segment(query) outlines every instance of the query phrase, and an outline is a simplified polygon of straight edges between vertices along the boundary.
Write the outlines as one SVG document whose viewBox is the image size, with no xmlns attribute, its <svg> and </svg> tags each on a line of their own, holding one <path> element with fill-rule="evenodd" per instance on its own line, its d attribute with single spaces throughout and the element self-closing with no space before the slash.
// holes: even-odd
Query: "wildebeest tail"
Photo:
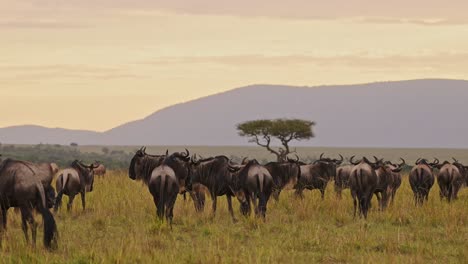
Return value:
<svg viewBox="0 0 468 264">
<path fill-rule="evenodd" d="M 158 177 L 160 178 L 160 180 L 159 200 L 157 204 L 158 217 L 162 219 L 163 219 L 164 215 L 165 201 L 165 196 L 166 198 L 165 192 L 167 189 L 166 185 L 167 185 L 166 175 L 162 175 Z"/>
<path fill-rule="evenodd" d="M 61 173 L 57 178 L 57 182 L 56 186 L 57 190 L 57 194 L 54 207 L 54 211 L 57 211 L 59 206 L 61 205 L 61 202 L 64 190 L 69 178 L 70 178 L 71 175 L 67 173 L 68 174 Z"/>
<path fill-rule="evenodd" d="M 53 248 L 55 243 L 53 243 L 56 239 L 58 235 L 56 223 L 54 218 L 52 214 L 49 210 L 46 205 L 46 199 L 44 189 L 41 183 L 38 183 L 36 186 L 39 195 L 40 201 L 37 207 L 38 210 L 41 214 L 43 218 L 44 232 L 44 239 L 43 237 L 44 246 L 49 249 Z"/>
<path fill-rule="evenodd" d="M 263 174 L 262 175 L 261 173 L 256 175 L 257 185 L 260 191 L 260 193 L 263 193 L 264 185 L 265 178 Z"/>
</svg>

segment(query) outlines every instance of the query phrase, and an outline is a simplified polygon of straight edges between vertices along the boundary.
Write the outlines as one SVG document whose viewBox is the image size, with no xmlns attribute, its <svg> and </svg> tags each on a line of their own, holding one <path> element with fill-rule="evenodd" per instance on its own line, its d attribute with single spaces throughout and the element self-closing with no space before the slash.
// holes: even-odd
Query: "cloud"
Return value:
<svg viewBox="0 0 468 264">
<path fill-rule="evenodd" d="M 67 29 L 78 28 L 82 28 L 89 27 L 88 25 L 77 23 L 59 21 L 35 20 L 31 20 L 27 21 L 0 21 L 0 28 L 13 29 L 61 29 L 65 28 Z"/>
<path fill-rule="evenodd" d="M 144 13 L 149 14 L 154 11 L 196 15 L 211 15 L 253 17 L 267 17 L 293 19 L 347 19 L 359 17 L 365 18 L 360 22 L 373 23 L 409 23 L 429 26 L 430 25 L 464 24 L 468 22 L 465 14 L 468 9 L 468 0 L 451 0 L 449 5 L 445 1 L 427 0 L 414 0 L 410 1 L 404 0 L 383 1 L 367 0 L 292 0 L 288 1 L 278 0 L 239 0 L 235 1 L 229 0 L 198 0 L 194 1 L 180 0 L 87 0 L 73 1 L 51 0 L 0 0 L 0 6 L 8 6 L 4 10 L 5 14 L 14 11 L 20 14 L 25 13 L 32 15 L 38 15 L 75 14 L 80 13 L 86 18 L 92 13 L 96 13 L 112 10 L 137 15 Z"/>
<path fill-rule="evenodd" d="M 330 56 L 317 56 L 299 55 L 277 56 L 268 56 L 251 54 L 231 56 L 210 56 L 188 57 L 161 57 L 146 61 L 138 62 L 141 64 L 163 67 L 167 67 L 177 64 L 179 65 L 184 64 L 192 65 L 197 64 L 215 64 L 223 66 L 238 67 L 278 67 L 309 66 L 337 68 L 357 68 L 369 70 L 377 70 L 414 69 L 425 70 L 448 69 L 455 72 L 462 72 L 468 65 L 468 53 L 459 52 L 457 53 L 441 53 L 414 55 L 397 54 L 384 56 L 371 56 L 364 54 L 354 54 Z M 462 64 L 464 68 L 460 68 Z"/>
<path fill-rule="evenodd" d="M 102 80 L 127 79 L 139 79 L 147 77 L 142 74 L 135 74 L 128 72 L 125 68 L 111 67 L 104 67 L 84 65 L 68 65 L 64 64 L 62 65 L 56 64 L 58 65 L 28 65 L 0 66 L 0 80 L 7 81 L 5 80 L 13 81 L 22 80 L 20 82 L 49 79 L 68 79 L 76 81 L 85 79 Z"/>
</svg>

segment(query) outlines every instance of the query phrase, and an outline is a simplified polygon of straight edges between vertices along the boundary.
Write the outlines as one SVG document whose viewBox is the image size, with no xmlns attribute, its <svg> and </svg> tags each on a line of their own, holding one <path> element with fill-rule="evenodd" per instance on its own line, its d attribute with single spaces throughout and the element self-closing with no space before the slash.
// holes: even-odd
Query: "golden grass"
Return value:
<svg viewBox="0 0 468 264">
<path fill-rule="evenodd" d="M 368 219 L 352 219 L 352 202 L 348 191 L 343 192 L 343 200 L 338 200 L 333 193 L 333 184 L 329 184 L 324 202 L 320 198 L 319 191 L 306 191 L 304 200 L 296 200 L 291 191 L 283 192 L 279 203 L 269 200 L 266 223 L 253 217 L 247 219 L 240 216 L 237 201 L 233 202 L 239 222 L 233 224 L 228 213 L 225 197 L 218 200 L 218 212 L 214 218 L 211 214 L 211 204 L 208 200 L 205 213 L 196 214 L 191 200 L 184 201 L 180 195 L 176 203 L 173 230 L 156 219 L 155 208 L 147 188 L 140 183 L 130 180 L 124 172 L 111 172 L 104 178 L 96 178 L 95 190 L 87 195 L 87 211 L 82 211 L 80 198 L 76 197 L 73 210 L 69 214 L 64 207 L 56 216 L 60 236 L 58 249 L 50 253 L 41 244 L 42 226 L 38 235 L 38 244 L 36 248 L 27 245 L 22 234 L 19 214 L 9 210 L 9 224 L 0 253 L 2 263 L 264 263 L 277 263 L 421 263 L 432 262 L 463 263 L 468 259 L 468 187 L 461 190 L 458 200 L 450 204 L 439 199 L 437 185 L 431 190 L 429 202 L 420 208 L 414 206 L 411 189 L 405 176 L 394 205 L 384 212 L 377 211 L 375 200 Z M 37 215 L 35 219 L 41 222 L 41 217 Z"/>
</svg>

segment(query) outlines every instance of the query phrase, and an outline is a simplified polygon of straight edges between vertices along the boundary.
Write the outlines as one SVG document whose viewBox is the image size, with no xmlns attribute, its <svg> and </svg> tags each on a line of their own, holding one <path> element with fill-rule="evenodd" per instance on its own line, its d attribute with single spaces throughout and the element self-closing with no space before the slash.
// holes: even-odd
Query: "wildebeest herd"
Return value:
<svg viewBox="0 0 468 264">
<path fill-rule="evenodd" d="M 282 162 L 272 162 L 262 165 L 255 159 L 244 158 L 239 164 L 222 155 L 206 158 L 190 155 L 189 151 L 153 155 L 146 153 L 146 148 L 142 147 L 135 154 L 130 162 L 128 173 L 130 179 L 142 181 L 147 187 L 153 198 L 158 218 L 167 220 L 172 229 L 173 209 L 179 194 L 189 194 L 194 203 L 195 210 L 199 212 L 204 210 L 206 193 L 210 195 L 212 202 L 212 213 L 216 213 L 217 197 L 226 195 L 228 208 L 233 221 L 237 221 L 233 209 L 232 200 L 233 196 L 239 201 L 241 215 L 250 216 L 253 207 L 255 215 L 265 220 L 270 195 L 278 201 L 282 190 L 293 189 L 296 197 L 303 198 L 303 190 L 319 190 L 323 200 L 328 183 L 333 180 L 337 197 L 341 198 L 342 190 L 349 188 L 352 196 L 355 216 L 358 210 L 360 216 L 367 218 L 371 200 L 374 194 L 378 201 L 379 210 L 384 210 L 388 205 L 393 203 L 396 193 L 402 182 L 401 170 L 407 165 L 403 158 L 399 164 L 374 157 L 372 161 L 365 157 L 356 161 L 354 156 L 349 158 L 349 164 L 345 165 L 343 156 L 339 154 L 339 160 L 322 155 L 312 163 L 303 163 L 297 155 L 294 159 L 289 158 Z M 33 217 L 34 209 L 43 216 L 44 235 L 43 240 L 46 248 L 56 248 L 58 234 L 56 222 L 50 208 L 56 211 L 60 208 L 64 194 L 69 197 L 67 207 L 70 211 L 75 196 L 80 193 L 83 211 L 86 207 L 86 193 L 93 191 L 94 175 L 105 175 L 106 170 L 103 164 L 97 162 L 87 165 L 78 160 L 73 161 L 68 168 L 60 170 L 55 163 L 45 163 L 37 164 L 20 160 L 6 159 L 0 161 L 0 243 L 7 224 L 7 210 L 13 206 L 21 211 L 22 227 L 26 240 L 30 241 L 28 233 L 28 225 L 31 230 L 33 246 L 35 245 L 37 225 Z M 436 159 L 431 162 L 420 157 L 415 163 L 408 176 L 416 205 L 423 205 L 437 177 L 441 199 L 454 200 L 462 186 L 468 186 L 468 168 L 455 159 L 441 163 Z M 52 186 L 52 182 L 55 177 L 56 190 Z"/>
</svg>

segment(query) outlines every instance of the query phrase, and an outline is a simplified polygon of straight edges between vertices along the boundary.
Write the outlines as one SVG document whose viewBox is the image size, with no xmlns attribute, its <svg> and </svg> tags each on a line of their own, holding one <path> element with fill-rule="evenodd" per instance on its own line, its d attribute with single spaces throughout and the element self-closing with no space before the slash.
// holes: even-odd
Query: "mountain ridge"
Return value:
<svg viewBox="0 0 468 264">
<path fill-rule="evenodd" d="M 417 147 L 464 148 L 468 147 L 468 142 L 461 134 L 468 134 L 468 125 L 461 121 L 468 115 L 468 108 L 462 98 L 468 98 L 468 80 L 434 79 L 420 79 L 416 80 L 378 82 L 362 84 L 309 86 L 265 85 L 260 84 L 250 85 L 176 104 L 154 112 L 144 118 L 128 122 L 103 132 L 43 127 L 34 125 L 0 128 L 0 143 L 35 144 L 39 143 L 66 144 L 73 142 L 85 145 L 248 145 L 247 139 L 239 137 L 235 129 L 235 125 L 244 121 L 261 118 L 298 118 L 314 120 L 317 124 L 313 129 L 317 137 L 307 142 L 297 142 L 297 146 L 349 147 Z"/>
</svg>

